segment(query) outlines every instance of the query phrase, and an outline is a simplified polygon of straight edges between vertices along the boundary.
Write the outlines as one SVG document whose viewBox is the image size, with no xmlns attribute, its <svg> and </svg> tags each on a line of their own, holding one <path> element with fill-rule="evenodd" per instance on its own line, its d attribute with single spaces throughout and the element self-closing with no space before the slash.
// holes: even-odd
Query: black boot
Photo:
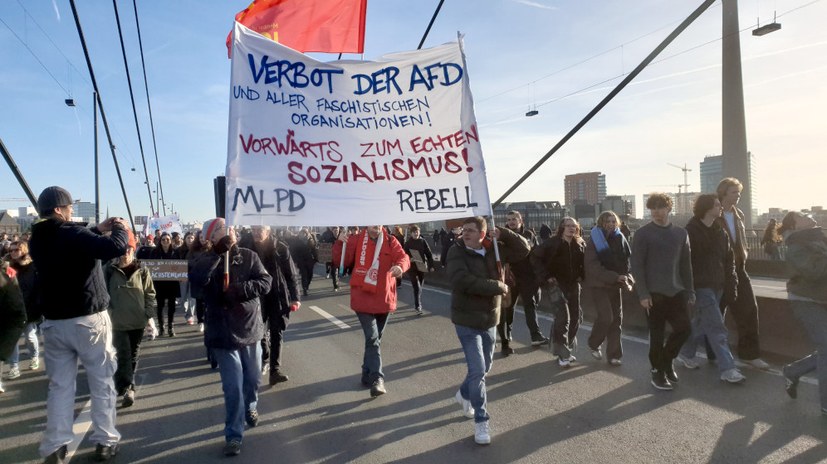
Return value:
<svg viewBox="0 0 827 464">
<path fill-rule="evenodd" d="M 510 347 L 510 341 L 508 340 L 502 340 L 501 343 L 501 352 L 504 358 L 514 353 L 514 349 Z"/>
<path fill-rule="evenodd" d="M 168 331 L 169 337 L 173 337 L 175 336 L 175 332 L 172 324 L 169 324 L 168 327 Z"/>
</svg>

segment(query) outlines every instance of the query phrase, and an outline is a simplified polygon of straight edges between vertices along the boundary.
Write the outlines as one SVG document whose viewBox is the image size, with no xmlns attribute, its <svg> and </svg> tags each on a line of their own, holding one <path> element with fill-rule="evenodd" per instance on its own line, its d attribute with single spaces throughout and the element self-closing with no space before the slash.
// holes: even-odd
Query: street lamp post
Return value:
<svg viewBox="0 0 827 464">
<path fill-rule="evenodd" d="M 99 178 L 99 161 L 98 138 L 97 106 L 98 100 L 96 91 L 93 91 L 93 123 L 94 145 L 94 172 L 95 194 L 95 224 L 100 224 L 100 215 Z M 76 105 L 73 98 L 65 99 L 65 104 L 69 107 L 75 107 Z"/>
</svg>

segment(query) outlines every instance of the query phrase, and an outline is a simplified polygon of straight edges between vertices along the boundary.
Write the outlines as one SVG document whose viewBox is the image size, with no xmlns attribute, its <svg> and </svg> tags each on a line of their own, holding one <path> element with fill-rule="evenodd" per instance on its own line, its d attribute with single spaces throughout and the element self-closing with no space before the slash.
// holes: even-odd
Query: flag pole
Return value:
<svg viewBox="0 0 827 464">
<path fill-rule="evenodd" d="M 344 277 L 344 265 L 346 249 L 346 241 L 343 241 L 343 244 L 340 259 L 339 267 L 338 272 L 340 277 Z M 341 235 L 342 231 L 340 229 L 339 236 L 337 236 L 337 241 Z"/>
<path fill-rule="evenodd" d="M 501 281 L 505 282 L 505 277 L 502 263 L 500 257 L 498 246 L 498 241 L 496 237 L 494 237 L 494 231 L 496 230 L 496 226 L 494 217 L 493 212 L 491 216 L 491 221 L 492 229 L 491 229 L 493 240 L 493 245 L 495 256 L 498 274 Z"/>
</svg>

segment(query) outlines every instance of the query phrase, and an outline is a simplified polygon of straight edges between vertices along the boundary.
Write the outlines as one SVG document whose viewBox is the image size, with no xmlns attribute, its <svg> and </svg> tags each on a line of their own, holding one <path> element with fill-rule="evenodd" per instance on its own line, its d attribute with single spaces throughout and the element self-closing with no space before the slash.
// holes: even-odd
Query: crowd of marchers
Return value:
<svg viewBox="0 0 827 464">
<path fill-rule="evenodd" d="M 245 427 L 258 425 L 258 391 L 263 380 L 273 385 L 289 381 L 282 359 L 284 335 L 291 317 L 308 294 L 316 263 L 323 263 L 334 292 L 348 282 L 351 309 L 356 313 L 365 337 L 360 381 L 374 399 L 387 393 L 380 346 L 404 276 L 411 281 L 415 313 L 423 315 L 422 293 L 425 277 L 438 266 L 419 226 L 328 227 L 322 234 L 261 226 L 236 230 L 219 217 L 205 221 L 201 230 L 137 238 L 122 218 L 110 218 L 93 227 L 71 221 L 74 203 L 68 190 L 50 186 L 38 197 L 39 220 L 30 235 L 0 242 L 4 252 L 0 271 L 0 372 L 4 361 L 9 367 L 4 377 L 8 382 L 21 377 L 21 350 L 26 348 L 31 372 L 41 370 L 41 357 L 48 377 L 47 424 L 38 450 L 47 463 L 65 462 L 73 434 L 75 386 L 79 363 L 86 369 L 90 392 L 94 460 L 107 461 L 118 453 L 121 436 L 116 427 L 118 398 L 123 409 L 136 403 L 135 377 L 142 343 L 163 334 L 174 338 L 177 312 L 203 335 L 208 361 L 219 373 L 225 402 L 224 455 L 240 455 Z M 498 339 L 503 358 L 513 354 L 512 331 L 515 304 L 521 302 L 532 346 L 550 345 L 554 361 L 563 370 L 577 363 L 578 333 L 585 305 L 597 314 L 584 353 L 617 369 L 623 365 L 622 329 L 624 292 L 635 292 L 648 320 L 651 386 L 660 391 L 673 390 L 680 380 L 676 368 L 698 369 L 700 348 L 717 367 L 721 382 L 740 385 L 747 380 L 736 361 L 759 370 L 771 367 L 761 357 L 757 306 L 746 267 L 748 256 L 742 212 L 737 207 L 742 187 L 738 179 L 726 178 L 715 192 L 697 197 L 692 218 L 684 229 L 671 223 L 672 198 L 664 194 L 650 194 L 646 206 L 653 220 L 636 231 L 633 238 L 612 210 L 601 213 L 586 240 L 576 219 L 565 216 L 554 230 L 543 226 L 538 236 L 524 224 L 519 211 L 509 211 L 504 227 L 491 227 L 483 217 L 468 218 L 449 232 L 434 232 L 434 244 L 441 247 L 440 262 L 451 290 L 451 317 L 468 371 L 454 397 L 465 416 L 474 421 L 474 440 L 482 445 L 492 442 L 485 377 L 491 369 Z M 786 393 L 795 399 L 800 377 L 817 370 L 822 414 L 827 414 L 827 355 L 827 305 L 827 236 L 809 215 L 791 211 L 773 233 L 785 239 L 790 306 L 818 350 L 782 368 Z M 141 260 L 187 260 L 188 278 L 184 281 L 155 279 Z M 554 308 L 550 339 L 544 336 L 536 313 L 542 295 Z M 732 312 L 738 333 L 737 351 L 732 351 L 723 317 Z"/>
</svg>

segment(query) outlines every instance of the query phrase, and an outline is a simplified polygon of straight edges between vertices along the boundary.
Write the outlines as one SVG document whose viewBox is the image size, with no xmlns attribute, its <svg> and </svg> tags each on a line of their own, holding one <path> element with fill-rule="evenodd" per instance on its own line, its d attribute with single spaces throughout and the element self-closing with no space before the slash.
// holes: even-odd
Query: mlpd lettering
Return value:
<svg viewBox="0 0 827 464">
<path fill-rule="evenodd" d="M 232 211 L 236 211 L 240 197 L 245 206 L 250 200 L 258 213 L 265 209 L 275 208 L 277 213 L 284 211 L 293 212 L 303 209 L 306 204 L 306 200 L 300 192 L 290 189 L 277 188 L 272 190 L 276 194 L 275 203 L 265 203 L 263 188 L 258 190 L 258 197 L 256 197 L 256 192 L 252 186 L 247 186 L 246 191 L 240 188 L 236 188 L 233 201 Z"/>
</svg>

